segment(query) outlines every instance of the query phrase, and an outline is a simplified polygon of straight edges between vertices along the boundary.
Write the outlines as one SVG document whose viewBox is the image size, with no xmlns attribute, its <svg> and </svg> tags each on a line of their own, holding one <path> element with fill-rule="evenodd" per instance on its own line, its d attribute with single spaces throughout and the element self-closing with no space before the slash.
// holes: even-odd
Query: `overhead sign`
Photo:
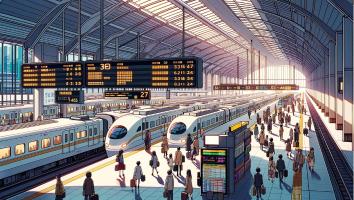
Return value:
<svg viewBox="0 0 354 200">
<path fill-rule="evenodd" d="M 245 84 L 247 85 L 241 84 L 222 84 L 220 85 L 215 85 L 213 86 L 214 90 L 299 90 L 299 86 L 298 85 L 290 84 L 281 84 L 283 85 L 277 84 L 270 84 L 272 85 L 266 84 Z"/>
<path fill-rule="evenodd" d="M 100 61 L 102 62 L 89 61 L 85 62 L 86 76 L 85 83 L 86 87 L 95 88 L 103 87 L 114 88 L 202 88 L 202 60 L 194 57 L 189 58 L 167 59 L 134 60 L 120 61 Z"/>
<path fill-rule="evenodd" d="M 84 91 L 55 91 L 55 102 L 59 104 L 83 104 L 84 102 Z"/>
<path fill-rule="evenodd" d="M 105 98 L 115 98 L 125 100 L 132 100 L 130 99 L 137 100 L 150 100 L 151 98 L 151 92 L 147 90 L 143 90 L 145 91 L 105 91 L 104 96 L 105 94 Z"/>
<path fill-rule="evenodd" d="M 22 67 L 22 87 L 25 88 L 66 88 L 70 87 L 71 88 L 79 88 L 83 87 L 83 81 L 84 75 L 83 70 L 82 63 L 78 62 L 69 62 L 65 63 L 45 63 L 23 64 Z"/>
</svg>

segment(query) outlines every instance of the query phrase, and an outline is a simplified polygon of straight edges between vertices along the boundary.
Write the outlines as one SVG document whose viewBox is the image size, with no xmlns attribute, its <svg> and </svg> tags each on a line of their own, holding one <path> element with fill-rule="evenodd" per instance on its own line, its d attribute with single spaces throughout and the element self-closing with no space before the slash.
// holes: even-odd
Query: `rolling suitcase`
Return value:
<svg viewBox="0 0 354 200">
<path fill-rule="evenodd" d="M 135 179 L 131 179 L 130 182 L 130 187 L 136 187 L 136 183 Z"/>
</svg>

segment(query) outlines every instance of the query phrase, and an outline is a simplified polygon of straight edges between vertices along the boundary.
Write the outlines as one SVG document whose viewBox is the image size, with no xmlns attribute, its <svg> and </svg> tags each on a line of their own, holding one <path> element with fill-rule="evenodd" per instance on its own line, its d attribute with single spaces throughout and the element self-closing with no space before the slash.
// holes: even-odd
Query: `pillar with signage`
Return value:
<svg viewBox="0 0 354 200">
<path fill-rule="evenodd" d="M 225 135 L 204 136 L 204 147 L 201 151 L 201 191 L 202 195 L 206 195 L 207 193 L 212 192 L 213 196 L 218 195 L 229 195 L 235 192 L 235 184 L 239 182 L 246 170 L 249 170 L 250 166 L 249 152 L 250 150 L 250 142 L 251 138 L 247 126 L 249 122 L 239 122 L 229 127 L 229 132 Z"/>
</svg>

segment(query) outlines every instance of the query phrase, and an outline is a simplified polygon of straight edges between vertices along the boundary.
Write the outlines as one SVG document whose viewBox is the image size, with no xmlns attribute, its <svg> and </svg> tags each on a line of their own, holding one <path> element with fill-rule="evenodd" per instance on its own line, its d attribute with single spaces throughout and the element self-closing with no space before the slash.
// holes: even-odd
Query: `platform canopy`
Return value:
<svg viewBox="0 0 354 200">
<path fill-rule="evenodd" d="M 104 44 L 104 59 L 119 58 L 125 59 L 136 58 L 138 48 L 140 58 L 170 57 L 189 56 L 197 56 L 203 58 L 205 64 L 204 68 L 206 72 L 234 75 L 241 78 L 246 76 L 249 57 L 248 53 L 256 49 L 268 58 L 268 63 L 279 61 L 287 63 L 291 62 L 303 66 L 310 72 L 323 62 L 323 57 L 328 54 L 328 43 L 335 40 L 336 32 L 341 30 L 343 16 L 352 20 L 352 3 L 348 0 L 214 0 L 104 0 L 103 15 L 100 14 L 100 0 L 4 0 L 0 2 L 1 13 L 0 17 L 1 23 L 0 37 L 7 41 L 19 43 L 30 49 L 40 42 L 58 46 L 67 55 L 78 50 L 78 18 L 79 2 L 81 2 L 81 52 L 87 54 L 98 55 L 100 51 L 100 42 Z M 100 39 L 100 16 L 103 16 L 104 30 L 103 42 Z M 184 26 L 185 32 L 184 44 L 182 32 Z M 136 44 L 139 35 L 140 47 Z M 236 63 L 239 63 L 239 69 L 235 69 Z M 183 26 L 183 9 L 185 14 Z M 65 32 L 65 40 L 62 39 Z"/>
</svg>

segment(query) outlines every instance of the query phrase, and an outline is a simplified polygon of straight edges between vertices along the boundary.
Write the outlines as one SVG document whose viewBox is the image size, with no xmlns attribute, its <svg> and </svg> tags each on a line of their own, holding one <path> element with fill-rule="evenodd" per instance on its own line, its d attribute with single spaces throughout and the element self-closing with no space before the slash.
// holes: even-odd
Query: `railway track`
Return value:
<svg viewBox="0 0 354 200">
<path fill-rule="evenodd" d="M 310 97 L 306 97 L 310 113 L 312 117 L 314 124 L 317 137 L 323 154 L 331 176 L 332 182 L 336 186 L 334 187 L 337 199 L 344 200 L 353 200 L 353 172 L 352 170 L 338 146 L 332 137 L 325 125 L 322 121 L 319 115 L 316 111 L 309 98 Z"/>
</svg>

